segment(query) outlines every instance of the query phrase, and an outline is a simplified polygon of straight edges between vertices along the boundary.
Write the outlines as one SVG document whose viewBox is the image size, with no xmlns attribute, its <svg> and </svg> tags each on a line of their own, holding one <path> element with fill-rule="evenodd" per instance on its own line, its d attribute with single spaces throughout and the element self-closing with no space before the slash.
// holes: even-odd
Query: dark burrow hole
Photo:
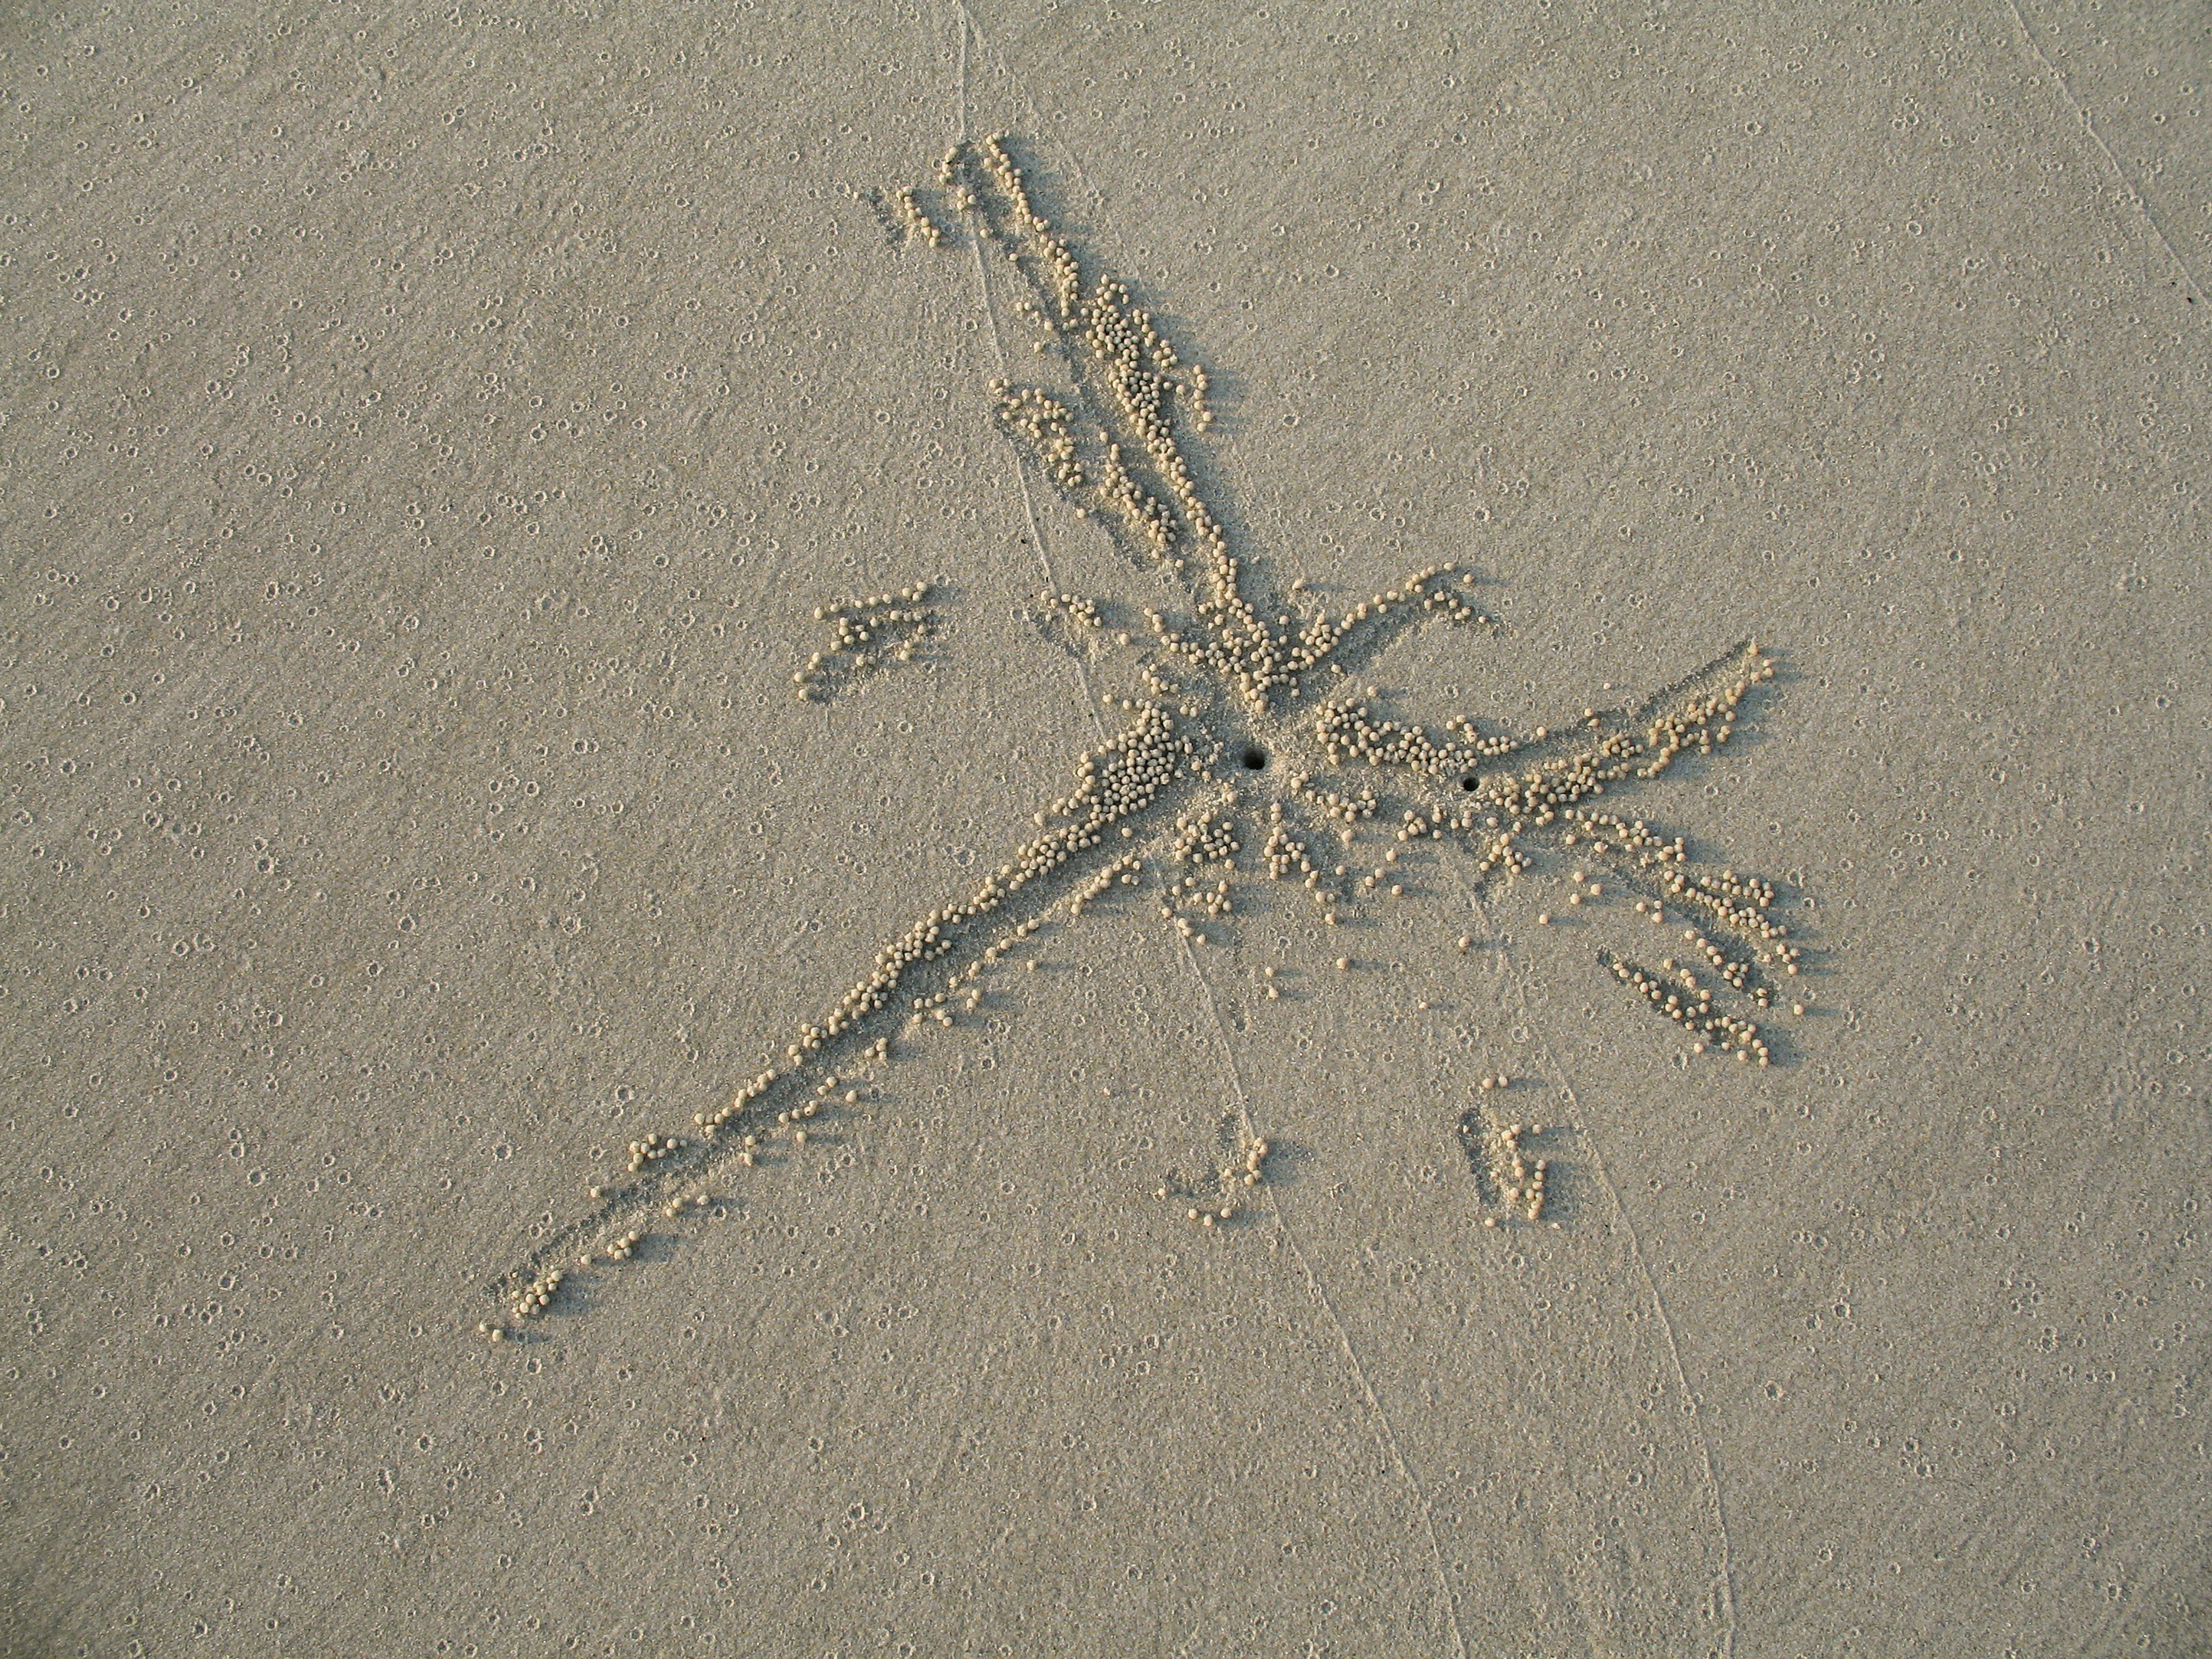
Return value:
<svg viewBox="0 0 2212 1659">
<path fill-rule="evenodd" d="M 1246 769 L 1255 771 L 1264 769 L 1268 763 L 1268 757 L 1263 749 L 1256 745 L 1247 745 L 1243 751 L 1241 758 L 1243 766 Z"/>
<path fill-rule="evenodd" d="M 1460 786 L 1464 792 L 1474 793 L 1478 787 L 1478 780 L 1475 775 L 1471 774 L 1461 778 Z"/>
</svg>

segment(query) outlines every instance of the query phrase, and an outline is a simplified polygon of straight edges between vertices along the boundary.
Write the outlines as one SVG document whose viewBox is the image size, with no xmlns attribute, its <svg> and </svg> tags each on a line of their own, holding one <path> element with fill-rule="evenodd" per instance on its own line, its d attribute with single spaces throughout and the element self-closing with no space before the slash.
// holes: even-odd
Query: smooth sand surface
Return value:
<svg viewBox="0 0 2212 1659">
<path fill-rule="evenodd" d="M 49 8 L 0 20 L 0 939 L 1 1653 L 4 1655 L 2174 1655 L 2209 1646 L 2205 1428 L 2206 349 L 2212 191 L 2202 27 L 2048 4 L 1771 9 L 756 6 Z M 1096 598 L 1109 630 L 1192 619 L 1188 591 L 1129 560 L 1008 441 L 989 383 L 1064 380 L 1065 337 L 1033 354 L 1021 278 L 938 182 L 948 143 L 1004 131 L 1042 213 L 1206 373 L 1214 423 L 1184 445 L 1257 602 L 1338 611 L 1449 560 L 1497 628 L 1425 622 L 1357 664 L 1376 719 L 1513 732 L 1635 702 L 1754 635 L 1776 664 L 1717 744 L 1615 796 L 1699 862 L 1766 878 L 1806 961 L 1771 1014 L 1772 1066 L 1698 1054 L 1596 959 L 1689 951 L 1626 886 L 1556 846 L 1484 885 L 1464 839 L 1401 841 L 1397 775 L 1351 766 L 1385 801 L 1347 850 L 1294 800 L 1315 861 L 1348 868 L 1339 921 L 1260 866 L 1284 765 L 1243 777 L 1229 914 L 1165 890 L 1179 799 L 1131 818 L 1134 871 L 1074 920 L 1055 912 L 824 1111 L 670 1196 L 708 1198 L 514 1318 L 511 1298 L 644 1137 L 696 1131 L 904 931 L 1013 856 L 1144 689 L 1136 652 L 1045 617 L 1040 590 Z M 914 660 L 848 672 L 815 607 L 929 582 Z M 1187 1213 L 1259 1139 L 1263 1176 L 1210 1231 Z M 1534 1222 L 1498 1137 L 1517 1121 L 1548 1182 Z M 1246 742 L 1224 702 L 1185 729 Z"/>
</svg>

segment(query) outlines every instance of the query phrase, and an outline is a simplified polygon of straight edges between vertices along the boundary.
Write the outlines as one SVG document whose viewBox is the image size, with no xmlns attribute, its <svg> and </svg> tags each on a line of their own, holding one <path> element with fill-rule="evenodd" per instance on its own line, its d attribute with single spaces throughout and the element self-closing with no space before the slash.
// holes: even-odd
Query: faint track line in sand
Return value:
<svg viewBox="0 0 2212 1659">
<path fill-rule="evenodd" d="M 1012 368 L 994 300 L 982 238 L 971 234 L 968 238 L 974 258 L 978 294 L 990 329 L 994 353 L 1002 374 L 1010 374 Z M 1013 461 L 1013 470 L 1036 559 L 1048 590 L 1057 592 L 1060 586 L 1049 560 L 1028 472 L 1017 454 Z M 967 94 L 969 41 L 973 25 L 963 6 L 956 6 L 960 33 L 957 103 L 956 110 L 957 137 L 963 143 L 968 139 Z M 1099 714 L 1100 700 L 1087 663 L 1079 654 L 1074 660 L 1091 721 L 1103 739 L 1108 734 L 1105 722 Z"/>
<path fill-rule="evenodd" d="M 1048 590 L 1057 592 L 1060 587 L 1050 562 L 1027 472 L 1017 457 L 1012 465 L 1036 559 Z M 994 356 L 1003 374 L 1011 368 L 990 287 L 988 269 L 980 239 L 971 237 L 978 292 L 990 329 Z M 1099 714 L 1099 697 L 1087 663 L 1078 655 L 1075 665 L 1091 722 L 1102 738 L 1108 735 L 1105 723 Z"/>
<path fill-rule="evenodd" d="M 2122 162 L 2097 128 L 2090 111 L 2074 93 L 2068 77 L 2041 46 L 2019 0 L 2005 0 L 2015 24 L 2029 51 L 2049 75 L 2081 125 L 2123 186 L 2128 204 L 2136 210 L 2178 270 L 2195 289 L 2202 293 L 2205 288 L 2166 234 L 2139 189 L 2133 183 Z"/>
<path fill-rule="evenodd" d="M 1444 1618 L 1449 1625 L 1458 1659 L 1466 1659 L 1467 1650 L 1434 1526 L 1432 1501 L 1413 1470 L 1394 1425 L 1370 1382 L 1348 1333 L 1305 1255 L 1281 1206 L 1270 1189 L 1267 1200 L 1270 1215 L 1311 1296 L 1334 1332 L 1352 1380 L 1372 1419 L 1376 1435 L 1395 1473 L 1412 1495 L 1422 1523 Z M 1180 951 L 1220 1043 L 1224 1066 L 1235 1093 L 1240 1127 L 1247 1145 L 1258 1137 L 1249 1109 L 1249 1098 L 1216 999 L 1188 939 L 1177 937 Z M 970 235 L 978 290 L 989 324 L 994 353 L 1002 374 L 1012 370 L 991 290 L 981 237 Z M 1015 472 L 1037 561 L 1049 590 L 1059 590 L 1045 546 L 1027 470 L 1017 459 Z M 966 102 L 968 45 L 973 25 L 964 6 L 956 5 L 960 27 L 958 137 L 969 137 Z M 1087 665 L 1079 656 L 1075 662 L 1091 720 L 1103 737 L 1098 698 Z"/>
<path fill-rule="evenodd" d="M 1432 1501 L 1424 1483 L 1415 1475 L 1386 1410 L 1370 1382 L 1349 1334 L 1298 1243 L 1280 1201 L 1271 1187 L 1261 1186 L 1268 1212 L 1313 1299 L 1334 1333 L 1347 1368 L 1374 1420 L 1376 1434 L 1395 1470 L 1411 1493 L 1421 1519 L 1442 1605 L 1459 1659 L 1466 1659 L 1468 1650 L 1435 1529 Z M 1198 965 L 1191 942 L 1178 939 L 1180 948 L 1221 1045 L 1224 1066 L 1235 1092 L 1240 1129 L 1247 1144 L 1258 1137 L 1249 1110 L 1249 1097 L 1235 1057 L 1235 1050 L 1210 984 Z"/>
<path fill-rule="evenodd" d="M 1689 1415 L 1711 1501 L 1720 1559 L 1715 1584 L 1723 1625 L 1723 1659 L 1732 1659 L 1736 1626 L 1732 1581 L 1732 1553 L 1716 1462 L 1703 1427 L 1700 1401 L 1687 1382 L 1673 1322 L 1646 1261 L 1632 1219 L 1607 1165 L 1597 1135 L 1581 1113 L 1578 1098 L 1565 1069 L 1530 1007 L 1525 986 L 1480 897 L 1455 871 L 1470 907 L 1512 990 L 1513 1000 L 1567 1100 L 1581 1144 L 1586 1148 L 1589 1169 L 1620 1219 L 1635 1269 L 1644 1287 L 1665 1342 L 1668 1358 Z"/>
</svg>

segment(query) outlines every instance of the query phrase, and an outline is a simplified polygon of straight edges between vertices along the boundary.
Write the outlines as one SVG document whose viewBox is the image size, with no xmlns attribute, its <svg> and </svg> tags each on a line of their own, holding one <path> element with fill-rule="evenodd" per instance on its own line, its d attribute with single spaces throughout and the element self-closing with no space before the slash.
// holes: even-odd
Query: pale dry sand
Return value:
<svg viewBox="0 0 2212 1659">
<path fill-rule="evenodd" d="M 1675 13 L 1060 8 L 426 10 L 404 24 L 333 5 L 1 21 L 2 653 L 0 1654 L 2179 1654 L 2205 1648 L 2205 816 L 2206 48 L 2201 28 L 1996 5 Z M 1692 1060 L 1591 961 L 1599 927 L 1533 881 L 1475 914 L 1443 863 L 1328 936 L 1297 895 L 1261 884 L 1192 953 L 1142 894 L 1106 902 L 800 1157 L 726 1183 L 727 1218 L 672 1231 L 496 1346 L 484 1291 L 636 1136 L 713 1109 L 905 924 L 1004 857 L 1097 732 L 1076 666 L 1019 614 L 1042 580 L 1133 604 L 1164 598 L 1017 468 L 983 390 L 1026 339 L 965 248 L 895 247 L 866 194 L 922 180 L 961 131 L 1018 132 L 1050 210 L 1213 374 L 1208 487 L 1258 575 L 1351 599 L 1437 559 L 1479 568 L 1504 635 L 1424 631 L 1375 669 L 1410 712 L 1525 724 L 1662 684 L 1754 632 L 1783 665 L 1735 747 L 1655 784 L 1636 810 L 1813 902 L 1814 1006 L 1771 1071 Z M 933 575 L 948 582 L 927 659 L 807 706 L 790 696 L 823 599 Z M 1455 1128 L 1476 1077 L 1502 1069 L 1557 1134 L 1553 1227 L 1492 1227 Z M 1152 1195 L 1239 1110 L 1276 1145 L 1260 1205 L 1214 1237 Z"/>
</svg>

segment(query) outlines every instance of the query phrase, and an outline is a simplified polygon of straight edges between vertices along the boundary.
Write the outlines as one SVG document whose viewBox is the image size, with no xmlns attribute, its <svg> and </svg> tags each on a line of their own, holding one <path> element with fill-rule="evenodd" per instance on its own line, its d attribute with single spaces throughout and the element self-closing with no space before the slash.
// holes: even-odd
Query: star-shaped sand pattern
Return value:
<svg viewBox="0 0 2212 1659">
<path fill-rule="evenodd" d="M 1437 730 L 1395 717 L 1358 672 L 1411 628 L 1494 628 L 1475 605 L 1476 575 L 1449 562 L 1419 570 L 1343 613 L 1313 605 L 1303 580 L 1262 599 L 1197 482 L 1188 449 L 1212 424 L 1204 369 L 1183 360 L 1121 281 L 1091 270 L 1037 209 L 1002 137 L 951 147 L 933 192 L 899 191 L 898 218 L 911 241 L 953 249 L 960 227 L 1018 276 L 1054 386 L 991 383 L 998 422 L 1037 473 L 1149 576 L 1156 602 L 1129 605 L 1056 592 L 1038 596 L 1040 624 L 1084 661 L 1085 684 L 1104 683 L 1100 745 L 1074 760 L 1068 791 L 1037 811 L 1026 841 L 969 892 L 919 916 L 768 1066 L 675 1133 L 632 1142 L 625 1167 L 589 1188 L 590 1206 L 492 1285 L 507 1314 L 479 1328 L 505 1340 L 552 1304 L 568 1275 L 629 1261 L 648 1229 L 712 1204 L 710 1186 L 803 1153 L 816 1119 L 863 1108 L 900 1042 L 956 1022 L 1047 925 L 1073 921 L 1121 889 L 1141 888 L 1194 948 L 1255 877 L 1301 886 L 1328 925 L 1404 893 L 1402 873 L 1417 857 L 1443 861 L 1477 901 L 1493 885 L 1533 875 L 1559 879 L 1578 912 L 1609 911 L 1664 953 L 1599 952 L 1602 969 L 1683 1031 L 1692 1050 L 1764 1066 L 1777 1053 L 1766 1025 L 1801 963 L 1766 881 L 1706 866 L 1633 811 L 1633 800 L 1686 754 L 1728 744 L 1746 696 L 1774 670 L 1755 642 L 1734 644 L 1688 678 L 1622 708 L 1585 708 L 1525 732 L 1454 715 Z M 1514 1223 L 1542 1219 L 1547 1164 L 1529 1143 L 1541 1131 L 1492 1108 L 1495 1077 L 1451 1128 L 1470 1152 L 1480 1201 Z M 815 696 L 850 666 L 876 664 L 878 629 L 902 630 L 893 656 L 929 626 L 927 588 L 831 605 L 832 646 L 793 675 L 801 697 Z M 1224 1164 L 1201 1180 L 1169 1176 L 1158 1191 L 1189 1221 L 1217 1230 L 1266 1179 L 1269 1146 L 1247 1126 Z"/>
</svg>

